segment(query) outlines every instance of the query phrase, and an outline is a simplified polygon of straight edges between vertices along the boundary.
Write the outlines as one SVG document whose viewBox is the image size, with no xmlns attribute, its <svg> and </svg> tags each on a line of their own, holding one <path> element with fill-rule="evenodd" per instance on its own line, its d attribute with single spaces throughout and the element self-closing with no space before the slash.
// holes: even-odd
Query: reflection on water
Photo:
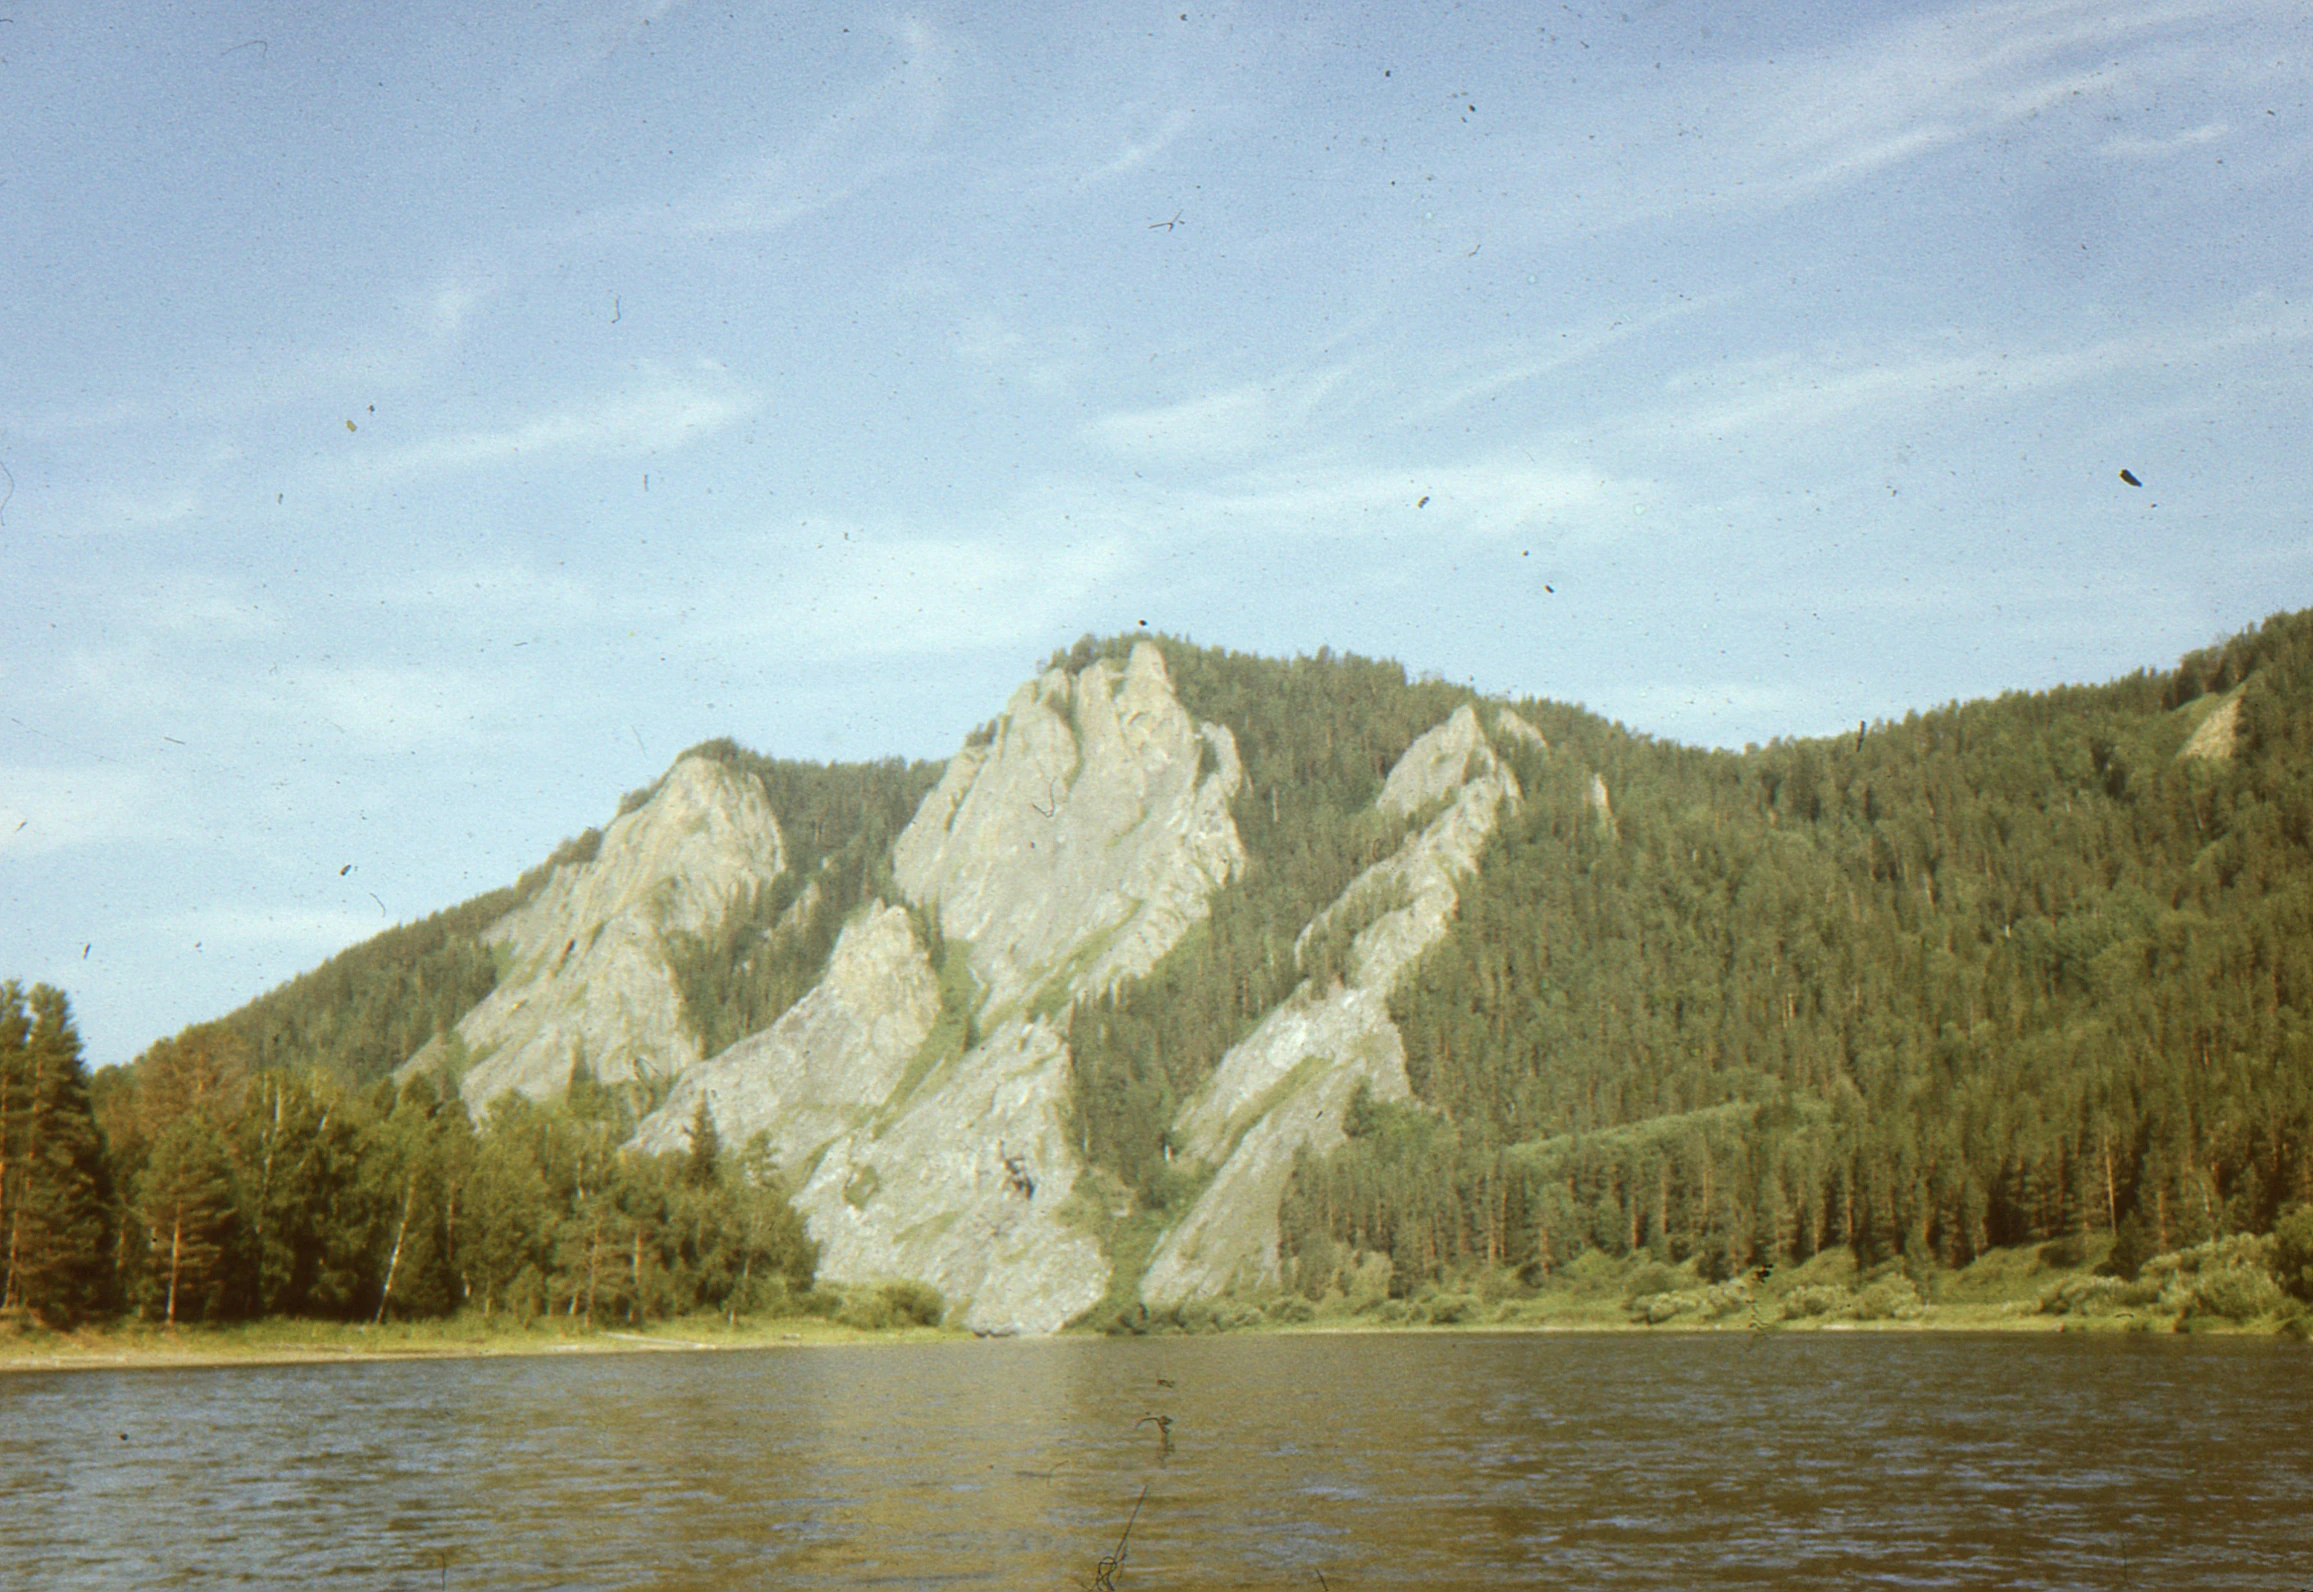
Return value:
<svg viewBox="0 0 2313 1592">
<path fill-rule="evenodd" d="M 2313 1353 L 2275 1342 L 1892 1336 L 1606 1338 L 1406 1335 L 937 1344 L 731 1353 L 0 1376 L 0 1584 L 34 1587 L 724 1588 L 810 1586 L 1088 1587 L 1146 1485 L 1117 1588 L 1545 1586 L 1590 1589 L 1725 1587 L 2298 1588 L 2313 1580 Z"/>
</svg>

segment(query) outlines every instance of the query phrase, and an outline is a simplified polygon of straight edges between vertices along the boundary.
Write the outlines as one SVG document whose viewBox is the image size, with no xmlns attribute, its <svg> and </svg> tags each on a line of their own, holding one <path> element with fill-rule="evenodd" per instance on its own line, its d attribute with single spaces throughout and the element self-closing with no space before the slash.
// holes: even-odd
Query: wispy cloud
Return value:
<svg viewBox="0 0 2313 1592">
<path fill-rule="evenodd" d="M 446 433 L 405 445 L 353 456 L 329 467 L 331 472 L 372 480 L 567 457 L 596 458 L 637 455 L 676 449 L 704 439 L 746 418 L 755 408 L 754 398 L 722 381 L 712 385 L 663 378 L 639 390 L 581 400 L 508 424 Z"/>
<path fill-rule="evenodd" d="M 1183 519 L 1214 532 L 1238 536 L 1351 537 L 1381 533 L 1450 537 L 1500 538 L 1524 531 L 1622 522 L 1644 507 L 1650 494 L 1643 488 L 1575 465 L 1543 463 L 1520 454 L 1445 465 L 1410 465 L 1396 470 L 1354 465 L 1336 458 L 1316 459 L 1295 467 L 1250 472 L 1221 485 L 1181 497 Z"/>
<path fill-rule="evenodd" d="M 1288 380 L 1242 384 L 1169 405 L 1104 415 L 1085 426 L 1086 440 L 1125 459 L 1174 462 L 1239 460 L 1293 441 L 1343 385 L 1348 372 L 1336 369 Z"/>
<path fill-rule="evenodd" d="M 1671 429 L 1713 436 L 1769 428 L 1788 432 L 1823 426 L 1860 411 L 1906 415 L 1921 407 L 2078 384 L 2119 374 L 2235 358 L 2260 347 L 2280 348 L 2313 339 L 2313 308 L 2259 296 L 2216 316 L 2071 346 L 2007 342 L 1993 335 L 1951 336 L 1934 343 L 1787 352 L 1691 369 L 1666 382 L 1663 402 L 1616 418 L 1624 432 L 1660 433 Z"/>
<path fill-rule="evenodd" d="M 2115 154 L 2154 154 L 2175 141 L 2113 138 L 2055 115 L 2066 105 L 2204 79 L 2203 33 L 2284 15 L 2279 5 L 2221 0 L 2116 8 L 2086 0 L 2021 0 L 1943 10 L 1862 32 L 1842 44 L 1808 54 L 1712 67 L 1714 81 L 1694 94 L 1696 109 L 1669 137 L 1637 138 L 1617 184 L 1587 184 L 1600 196 L 1581 209 L 1627 225 L 1697 209 L 1718 212 L 1773 209 L 1866 181 L 1944 150 L 2014 133 L 2027 124 Z M 2184 139 L 2222 133 L 2203 127 Z"/>
<path fill-rule="evenodd" d="M 2226 138 L 2233 130 L 2225 123 L 2210 123 L 2188 130 L 2167 138 L 2150 138 L 2139 135 L 2125 135 L 2110 139 L 2101 146 L 2104 153 L 2123 158 L 2162 158 Z"/>
<path fill-rule="evenodd" d="M 151 843 L 183 838 L 187 832 L 173 805 L 160 797 L 151 778 L 141 771 L 118 767 L 78 768 L 20 764 L 0 767 L 0 860 L 103 845 Z"/>
<path fill-rule="evenodd" d="M 1194 125 L 1194 116 L 1185 108 L 1176 107 L 1167 111 L 1156 125 L 1143 134 L 1128 134 L 1113 154 L 1086 175 L 1089 182 L 1105 181 L 1138 169 L 1158 157 Z M 1141 108 L 1141 114 L 1147 114 L 1147 108 Z"/>
<path fill-rule="evenodd" d="M 771 642 L 792 654 L 831 660 L 900 656 L 1030 645 L 1092 612 L 1099 597 L 1122 582 L 1139 562 L 1122 538 L 1098 534 L 1070 538 L 1047 527 L 998 539 L 871 530 L 854 524 L 818 521 L 763 536 L 727 548 L 727 567 L 760 572 L 704 599 L 692 594 L 666 625 L 698 645 L 715 648 Z"/>
<path fill-rule="evenodd" d="M 888 36 L 894 59 L 868 86 L 821 116 L 807 134 L 739 165 L 677 204 L 671 212 L 675 231 L 699 237 L 769 233 L 842 203 L 891 175 L 940 158 L 934 138 L 948 110 L 948 81 L 963 63 L 961 42 L 928 23 L 911 17 L 894 27 Z M 658 230 L 668 212 L 651 207 L 601 213 L 589 225 L 613 231 Z"/>
</svg>

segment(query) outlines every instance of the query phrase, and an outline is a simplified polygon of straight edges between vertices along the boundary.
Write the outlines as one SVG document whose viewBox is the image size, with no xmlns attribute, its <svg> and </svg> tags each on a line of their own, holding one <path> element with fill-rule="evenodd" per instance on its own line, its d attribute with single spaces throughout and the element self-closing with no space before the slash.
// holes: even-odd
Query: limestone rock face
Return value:
<svg viewBox="0 0 2313 1592">
<path fill-rule="evenodd" d="M 951 1306 L 950 1319 L 991 1334 L 1041 1334 L 1057 1330 L 1097 1301 L 1106 1289 L 1111 1266 L 1098 1244 L 1060 1215 L 1082 1169 L 1066 1137 L 1068 1063 L 1062 1041 L 1042 1019 L 1014 1020 L 926 1081 L 884 1119 L 830 1144 L 795 1202 L 822 1248 L 821 1274 L 837 1282 L 917 1277 L 938 1287 Z"/>
<path fill-rule="evenodd" d="M 1502 708 L 1495 715 L 1496 735 L 1501 743 L 1522 742 L 1544 752 L 1549 749 L 1549 743 L 1539 730 L 1513 710 Z"/>
<path fill-rule="evenodd" d="M 1007 706 L 991 743 L 960 752 L 894 848 L 894 875 L 911 901 L 936 905 L 943 935 L 969 944 L 972 969 L 987 990 L 991 1015 L 1066 991 L 1099 991 L 1146 970 L 1208 911 L 1208 898 L 1244 867 L 1245 855 L 1227 809 L 1243 778 L 1233 737 L 1222 726 L 1197 725 L 1174 697 L 1161 651 L 1142 642 L 1122 667 L 1098 660 L 1073 678 L 1058 669 L 1021 688 Z"/>
<path fill-rule="evenodd" d="M 705 758 L 679 759 L 650 800 L 608 826 L 593 861 L 560 865 L 538 895 L 491 927 L 484 936 L 508 962 L 494 992 L 459 1021 L 456 1032 L 476 1061 L 461 1081 L 464 1098 L 476 1108 L 509 1089 L 540 1099 L 561 1092 L 581 1055 L 603 1082 L 682 1072 L 699 1060 L 697 1044 L 684 1030 L 666 948 L 668 934 L 710 930 L 748 891 L 771 884 L 784 866 L 780 828 L 758 785 Z M 440 1060 L 440 1046 L 430 1043 L 403 1070 L 421 1070 Z"/>
<path fill-rule="evenodd" d="M 1344 1143 L 1341 1117 L 1360 1083 L 1385 1101 L 1409 1096 L 1402 1041 L 1387 1013 L 1387 995 L 1408 966 L 1446 933 L 1458 901 L 1458 884 L 1472 872 L 1505 807 L 1521 799 L 1517 781 L 1488 744 L 1467 706 L 1415 742 L 1389 776 L 1378 804 L 1409 814 L 1450 796 L 1450 803 L 1392 854 L 1359 876 L 1311 927 L 1313 933 L 1339 914 L 1364 923 L 1352 942 L 1347 979 L 1322 992 L 1307 983 L 1230 1051 L 1176 1121 L 1175 1136 L 1195 1160 L 1217 1167 L 1214 1178 L 1184 1218 L 1161 1238 L 1141 1282 L 1142 1299 L 1157 1307 L 1279 1280 L 1278 1209 L 1298 1149 L 1324 1154 Z"/>
<path fill-rule="evenodd" d="M 1099 1244 L 1060 1214 L 1082 1170 L 1067 1130 L 1071 1066 L 1056 1023 L 1067 1002 L 1146 971 L 1209 911 L 1209 900 L 1245 863 L 1227 803 L 1243 781 L 1233 736 L 1218 726 L 1196 724 L 1174 697 L 1160 650 L 1144 643 L 1122 665 L 1100 660 L 1073 677 L 1055 669 L 1015 693 L 987 743 L 962 750 L 894 846 L 894 876 L 911 902 L 936 910 L 948 957 L 966 959 L 972 979 L 949 978 L 949 1001 L 969 1008 L 941 1012 L 939 983 L 904 911 L 880 906 L 845 930 L 826 979 L 765 1033 L 747 1038 L 688 1074 L 637 1137 L 643 1148 L 678 1148 L 703 1097 L 726 1143 L 769 1127 L 783 1164 L 802 1179 L 796 1203 L 821 1251 L 820 1275 L 839 1284 L 911 1277 L 940 1288 L 955 1319 L 986 1333 L 1054 1331 L 1102 1297 L 1111 1267 Z M 934 1032 L 971 1018 L 970 1043 Z"/>
<path fill-rule="evenodd" d="M 932 1029 L 940 1008 L 937 980 L 904 909 L 876 904 L 843 928 L 822 979 L 773 1023 L 684 1072 L 662 1106 L 640 1125 L 634 1143 L 647 1153 L 686 1149 L 698 1103 L 705 1099 L 723 1144 L 736 1146 L 767 1130 L 782 1168 L 804 1167 L 826 1144 L 859 1125 L 891 1094 Z"/>
</svg>

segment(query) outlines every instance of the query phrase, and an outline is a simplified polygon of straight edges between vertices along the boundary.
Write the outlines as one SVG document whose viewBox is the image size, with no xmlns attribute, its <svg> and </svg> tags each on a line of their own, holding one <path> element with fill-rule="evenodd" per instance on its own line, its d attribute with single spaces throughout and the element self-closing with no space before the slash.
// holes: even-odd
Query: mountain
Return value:
<svg viewBox="0 0 2313 1592">
<path fill-rule="evenodd" d="M 1056 658 L 943 766 L 777 764 L 721 742 L 687 752 L 655 786 L 511 889 L 370 942 L 224 1020 L 267 1064 L 451 1081 L 470 1111 L 608 1085 L 637 1101 L 636 1150 L 685 1150 L 699 1129 L 774 1154 L 831 1281 L 928 1281 L 979 1331 L 1030 1334 L 1233 1294 L 1332 1290 L 1383 1266 L 1396 1287 L 1479 1270 L 1540 1276 L 1591 1249 L 1700 1258 L 1715 1276 L 1844 1244 L 1866 1258 L 1958 1265 L 1985 1247 L 2135 1226 L 2160 1246 L 2269 1227 L 2285 1204 L 2313 1197 L 2312 615 L 2293 615 L 2114 685 L 2010 696 L 1733 754 L 1659 744 L 1560 703 L 1498 701 L 1356 657 L 1262 660 L 1156 637 L 1084 643 Z"/>
</svg>

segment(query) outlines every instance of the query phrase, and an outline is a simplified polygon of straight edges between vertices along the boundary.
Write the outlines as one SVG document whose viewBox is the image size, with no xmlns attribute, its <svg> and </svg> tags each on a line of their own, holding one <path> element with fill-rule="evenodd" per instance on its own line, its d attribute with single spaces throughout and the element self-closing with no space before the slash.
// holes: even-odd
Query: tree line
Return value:
<svg viewBox="0 0 2313 1592">
<path fill-rule="evenodd" d="M 1658 744 L 1552 704 L 1524 704 L 1552 749 L 1507 748 L 1527 792 L 1463 896 L 1458 925 L 1393 999 L 1419 1109 L 1366 1106 L 1345 1149 L 1299 1166 L 1285 1207 L 1286 1246 L 1315 1280 L 1347 1252 L 1385 1251 L 1408 1281 L 1496 1263 L 1545 1273 L 1589 1249 L 1699 1259 L 1717 1277 L 1843 1245 L 1865 1260 L 1957 1266 L 1989 1247 L 2112 1233 L 2130 1254 L 2271 1229 L 2283 1209 L 2313 1197 L 2313 614 L 2280 616 L 2163 674 L 1948 707 L 1834 738 L 1720 753 Z M 2179 756 L 2192 731 L 2214 711 L 2237 715 L 2230 756 Z M 1610 818 L 1588 799 L 1592 770 L 1612 789 Z"/>
<path fill-rule="evenodd" d="M 127 1314 L 170 1325 L 272 1316 L 375 1322 L 443 1317 L 459 1310 L 524 1320 L 549 1315 L 597 1326 L 715 1310 L 738 1315 L 811 1304 L 817 1256 L 764 1142 L 727 1150 L 702 1110 L 686 1151 L 647 1156 L 628 1149 L 639 1101 L 577 1072 L 564 1097 L 546 1105 L 506 1094 L 478 1121 L 432 1077 L 356 1087 L 327 1072 L 263 1067 L 231 1025 L 203 1024 L 148 1048 L 134 1065 L 88 1076 L 62 993 L 0 985 L 0 1238 L 7 1246 L 0 1310 L 57 1327 Z"/>
</svg>

